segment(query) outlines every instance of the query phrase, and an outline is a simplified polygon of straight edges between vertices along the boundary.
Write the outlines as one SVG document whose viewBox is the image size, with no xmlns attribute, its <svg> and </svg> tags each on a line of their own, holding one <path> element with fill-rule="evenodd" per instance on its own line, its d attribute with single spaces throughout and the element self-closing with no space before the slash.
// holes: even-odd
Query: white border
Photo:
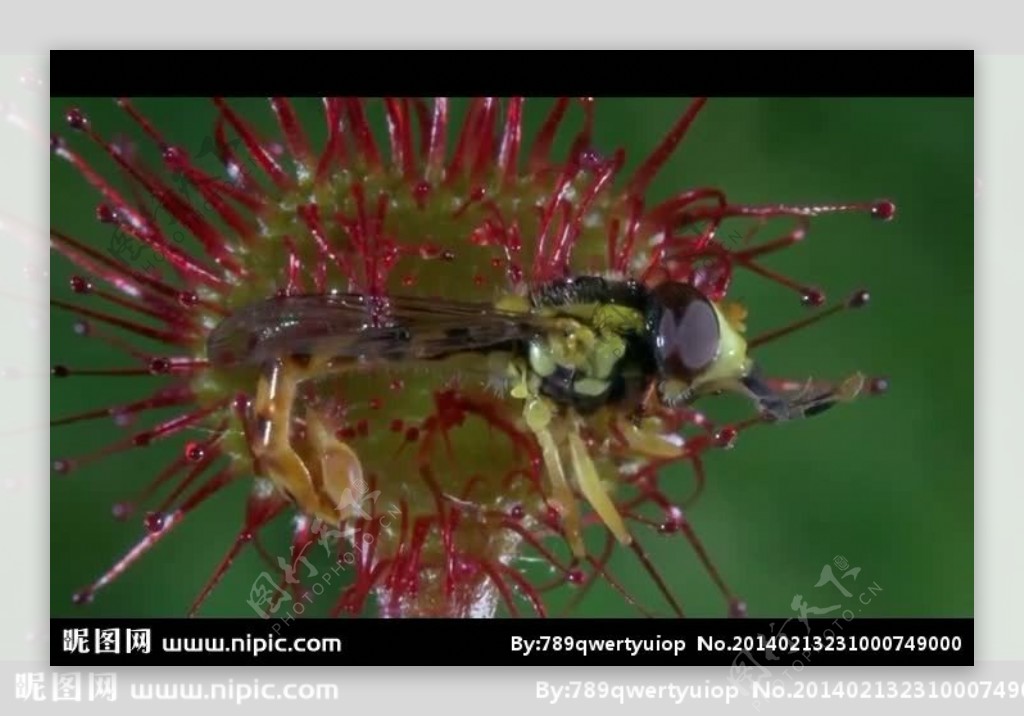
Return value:
<svg viewBox="0 0 1024 716">
<path fill-rule="evenodd" d="M 986 10 L 995 3 L 975 2 L 934 12 L 931 5 L 869 1 L 832 10 L 818 3 L 773 2 L 742 10 L 736 3 L 679 6 L 673 11 L 663 2 L 634 2 L 602 9 L 595 3 L 563 5 L 527 0 L 484 8 L 478 3 L 399 3 L 362 4 L 363 22 L 356 22 L 351 6 L 332 4 L 328 8 L 276 7 L 252 3 L 231 8 L 181 0 L 170 6 L 147 7 L 134 28 L 132 12 L 114 3 L 80 3 L 56 10 L 39 5 L 18 7 L 18 14 L 41 13 L 36 35 L 13 20 L 0 29 L 0 46 L 111 47 L 173 46 L 183 40 L 196 46 L 299 47 L 439 46 L 674 47 L 751 46 L 854 46 L 866 44 L 911 47 L 969 47 L 980 43 L 1004 51 L 1020 50 L 1019 25 Z M 1024 584 L 1020 558 L 1024 485 L 1017 427 L 1024 402 L 1024 383 L 1019 376 L 1024 236 L 1019 209 L 1024 187 L 1024 56 L 984 55 L 979 60 L 979 198 L 976 327 L 977 382 L 976 561 L 977 658 L 1007 660 L 1024 658 L 1024 618 L 1018 605 Z M 5 545 L 5 585 L 0 594 L 0 659 L 22 662 L 17 670 L 46 669 L 45 620 L 48 600 L 47 467 L 46 432 L 35 431 L 3 444 L 5 470 L 0 478 L 0 544 Z M 504 704 L 492 686 L 515 684 L 514 699 L 506 705 L 533 704 L 534 680 L 554 676 L 492 669 L 476 683 L 465 670 L 444 681 L 410 683 L 407 690 L 388 688 L 409 678 L 408 671 L 392 670 L 374 677 L 346 676 L 346 709 L 413 705 L 421 692 L 438 694 L 442 686 L 461 690 L 475 709 Z M 43 424 L 44 376 L 31 377 L 30 370 L 49 363 L 43 349 L 49 318 L 4 307 L 3 363 L 23 367 L 29 377 L 5 398 L 5 424 Z M 48 223 L 45 163 L 6 156 L 0 164 L 0 212 L 14 215 L 43 229 Z M 33 101 L 7 72 L 20 62 L 46 76 L 46 57 L 40 52 L 34 57 L 4 57 L 0 67 L 0 101 L 6 115 L 11 96 L 31 113 Z M 3 263 L 37 261 L 47 267 L 41 231 L 36 244 L 16 248 L 5 238 Z M 606 670 L 576 670 L 570 678 L 610 678 Z M 907 37 L 905 28 L 932 27 L 933 37 Z M 0 680 L 0 703 L 12 697 L 12 680 Z M 25 282 L 43 306 L 44 281 Z M 456 691 L 448 691 L 443 706 L 450 709 L 461 701 Z M 931 679 L 976 676 L 963 670 L 956 674 L 930 674 Z M 685 75 L 700 69 L 681 66 L 665 70 Z M 550 71 L 585 72 L 585 67 L 564 66 Z M 580 700 L 580 710 L 608 707 Z M 1017 663 L 1009 673 L 1020 681 L 1024 672 Z M 196 677 L 197 670 L 182 671 L 180 678 Z M 225 27 L 236 35 L 225 42 Z M 685 676 L 700 681 L 702 672 Z"/>
</svg>

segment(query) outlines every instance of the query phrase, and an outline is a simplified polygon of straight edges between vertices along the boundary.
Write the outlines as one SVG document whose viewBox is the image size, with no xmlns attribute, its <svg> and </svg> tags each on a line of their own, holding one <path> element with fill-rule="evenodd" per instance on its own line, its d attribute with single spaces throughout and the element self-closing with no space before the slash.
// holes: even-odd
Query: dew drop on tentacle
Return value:
<svg viewBox="0 0 1024 716">
<path fill-rule="evenodd" d="M 77 294 L 85 294 L 91 292 L 92 288 L 92 284 L 88 280 L 81 276 L 75 275 L 70 280 L 70 286 L 72 291 Z"/>
<path fill-rule="evenodd" d="M 96 209 L 96 218 L 100 223 L 109 224 L 117 223 L 118 219 L 115 210 L 105 203 L 100 203 Z"/>
<path fill-rule="evenodd" d="M 89 122 L 87 116 L 78 108 L 70 108 L 66 114 L 66 120 L 69 127 L 74 130 L 79 131 L 87 130 L 89 127 Z"/>
<path fill-rule="evenodd" d="M 189 442 L 185 444 L 184 454 L 186 459 L 190 462 L 196 463 L 202 461 L 207 455 L 207 447 L 201 443 L 193 442 Z"/>
<path fill-rule="evenodd" d="M 890 388 L 890 382 L 888 378 L 884 377 L 872 377 L 868 383 L 868 389 L 870 393 L 876 395 L 886 393 Z"/>
<path fill-rule="evenodd" d="M 714 434 L 713 438 L 716 445 L 723 449 L 730 449 L 734 447 L 738 432 L 736 428 L 729 426 L 725 426 L 718 429 Z"/>
<path fill-rule="evenodd" d="M 144 520 L 144 526 L 151 534 L 160 532 L 163 528 L 166 522 L 166 518 L 164 514 L 157 512 L 150 512 L 145 515 Z"/>
<path fill-rule="evenodd" d="M 189 160 L 187 152 L 180 147 L 172 145 L 167 145 L 161 148 L 161 155 L 168 167 L 172 172 L 180 170 L 188 166 Z"/>
<path fill-rule="evenodd" d="M 731 618 L 746 618 L 748 615 L 748 610 L 746 602 L 742 600 L 736 599 L 730 602 L 729 607 L 728 616 Z"/>
<path fill-rule="evenodd" d="M 866 290 L 862 289 L 851 295 L 847 302 L 847 306 L 851 308 L 860 308 L 866 306 L 870 301 L 870 293 Z"/>
<path fill-rule="evenodd" d="M 800 300 L 803 305 L 809 307 L 819 307 L 825 302 L 826 298 L 824 292 L 816 288 L 807 288 L 802 294 Z"/>
<path fill-rule="evenodd" d="M 872 218 L 882 221 L 890 221 L 895 217 L 896 211 L 896 204 L 890 200 L 878 200 L 872 204 L 870 211 Z"/>
</svg>

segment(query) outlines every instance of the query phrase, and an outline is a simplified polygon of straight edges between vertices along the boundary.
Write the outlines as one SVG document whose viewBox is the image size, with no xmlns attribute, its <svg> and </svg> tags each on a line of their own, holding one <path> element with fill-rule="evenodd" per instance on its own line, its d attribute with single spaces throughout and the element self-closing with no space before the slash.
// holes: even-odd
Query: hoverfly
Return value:
<svg viewBox="0 0 1024 716">
<path fill-rule="evenodd" d="M 809 395 L 788 396 L 771 389 L 749 356 L 741 328 L 724 308 L 690 284 L 670 281 L 651 288 L 634 281 L 583 276 L 539 285 L 524 295 L 510 295 L 492 303 L 457 302 L 409 296 L 379 298 L 355 293 L 280 296 L 244 307 L 226 318 L 209 336 L 206 352 L 214 367 L 244 364 L 260 367 L 260 376 L 253 404 L 254 428 L 250 446 L 259 469 L 304 510 L 335 526 L 345 518 L 337 506 L 344 491 L 362 480 L 362 466 L 356 453 L 311 415 L 307 417 L 308 460 L 292 445 L 291 428 L 299 386 L 306 381 L 359 369 L 403 366 L 474 354 L 484 358 L 480 366 L 497 366 L 510 397 L 523 401 L 523 420 L 536 439 L 549 481 L 552 506 L 562 515 L 567 537 L 576 557 L 585 556 L 573 489 L 577 488 L 620 542 L 629 544 L 633 539 L 604 487 L 579 431 L 584 417 L 601 407 L 622 406 L 621 415 L 640 415 L 649 400 L 676 407 L 712 391 L 733 390 L 749 396 L 768 419 L 784 420 L 815 414 L 860 392 L 864 378 L 858 375 L 838 386 Z M 681 456 L 680 445 L 624 419 L 621 433 L 635 452 L 652 457 Z"/>
</svg>

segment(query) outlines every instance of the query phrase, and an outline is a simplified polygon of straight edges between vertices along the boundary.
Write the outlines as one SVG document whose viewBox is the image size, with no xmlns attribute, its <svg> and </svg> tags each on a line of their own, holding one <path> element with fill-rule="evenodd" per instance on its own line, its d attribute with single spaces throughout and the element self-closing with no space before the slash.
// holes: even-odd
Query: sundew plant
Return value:
<svg viewBox="0 0 1024 716">
<path fill-rule="evenodd" d="M 865 233 L 895 217 L 895 203 L 879 197 L 814 197 L 810 204 L 776 203 L 771 195 L 732 197 L 727 186 L 680 186 L 664 197 L 651 191 L 662 169 L 677 160 L 707 100 L 680 100 L 678 116 L 646 154 L 595 140 L 603 100 L 348 98 L 250 100 L 211 98 L 215 116 L 202 147 L 185 148 L 148 113 L 180 100 L 116 99 L 122 122 L 93 121 L 85 102 L 60 107 L 65 124 L 51 133 L 53 172 L 73 170 L 107 239 L 99 243 L 65 226 L 65 196 L 51 196 L 53 261 L 71 267 L 71 277 L 52 285 L 51 310 L 71 317 L 71 331 L 53 335 L 52 491 L 122 454 L 175 446 L 166 461 L 138 460 L 137 491 L 114 500 L 113 517 L 124 522 L 122 553 L 109 555 L 109 568 L 68 598 L 86 607 L 139 562 L 160 558 L 161 545 L 223 494 L 236 495 L 238 530 L 180 612 L 198 616 L 240 559 L 262 561 L 262 579 L 236 593 L 236 615 L 285 613 L 314 591 L 324 613 L 339 615 L 488 617 L 574 614 L 598 585 L 636 615 L 687 615 L 686 596 L 665 577 L 674 564 L 651 557 L 650 543 L 671 539 L 700 565 L 706 579 L 687 588 L 721 593 L 719 615 L 743 616 L 747 606 L 700 537 L 701 497 L 716 486 L 708 455 L 742 448 L 744 432 L 793 429 L 792 418 L 828 421 L 850 401 L 886 390 L 885 378 L 821 365 L 815 375 L 793 374 L 780 348 L 762 363 L 759 350 L 825 318 L 870 302 L 865 287 L 844 287 L 841 297 L 771 267 L 778 251 L 815 251 L 815 237 L 836 222 L 864 222 Z M 530 407 L 530 387 L 509 376 L 507 357 L 464 351 L 425 364 L 400 359 L 424 324 L 454 344 L 474 334 L 474 317 L 451 306 L 517 307 L 588 278 L 628 287 L 639 300 L 684 285 L 715 327 L 758 366 L 755 401 L 740 401 L 727 389 L 669 391 L 655 376 L 630 400 L 613 400 L 589 383 L 571 383 L 598 396 L 586 410 Z M 587 314 L 558 336 L 579 378 L 607 345 L 611 373 L 631 347 Z M 211 354 L 211 335 L 228 320 L 255 310 L 263 332 L 281 329 L 280 373 L 246 360 L 274 341 L 255 333 L 219 357 Z M 770 297 L 795 313 L 790 323 L 768 325 L 732 288 L 738 275 L 774 286 Z M 107 443 L 69 451 L 62 436 L 87 420 L 107 423 Z M 310 326 L 329 325 L 340 296 L 363 313 L 365 324 L 321 336 Z M 326 338 L 391 360 L 327 366 Z M 724 338 L 696 359 L 689 338 L 673 354 L 692 374 L 720 359 Z M 83 383 L 108 386 L 110 399 L 80 412 L 63 410 Z M 624 564 L 640 570 L 651 587 L 640 595 L 617 575 Z M 668 325 L 639 312 L 637 340 Z M 88 343 L 73 362 L 60 354 L 71 341 Z M 673 329 L 692 328 L 695 314 L 679 311 Z M 573 295 L 576 304 L 601 304 L 603 295 Z M 295 315 L 274 309 L 275 305 L 302 306 Z"/>
</svg>

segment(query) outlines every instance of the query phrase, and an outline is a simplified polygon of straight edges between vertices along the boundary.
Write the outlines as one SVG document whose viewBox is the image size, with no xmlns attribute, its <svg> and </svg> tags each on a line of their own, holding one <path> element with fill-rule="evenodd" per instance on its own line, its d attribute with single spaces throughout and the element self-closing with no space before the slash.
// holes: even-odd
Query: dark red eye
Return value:
<svg viewBox="0 0 1024 716">
<path fill-rule="evenodd" d="M 698 290 L 687 284 L 666 281 L 651 291 L 652 304 L 648 314 L 648 325 L 652 335 L 655 356 L 661 370 L 666 375 L 689 382 L 709 366 L 718 355 L 720 343 L 720 327 L 717 313 L 709 300 Z"/>
</svg>

